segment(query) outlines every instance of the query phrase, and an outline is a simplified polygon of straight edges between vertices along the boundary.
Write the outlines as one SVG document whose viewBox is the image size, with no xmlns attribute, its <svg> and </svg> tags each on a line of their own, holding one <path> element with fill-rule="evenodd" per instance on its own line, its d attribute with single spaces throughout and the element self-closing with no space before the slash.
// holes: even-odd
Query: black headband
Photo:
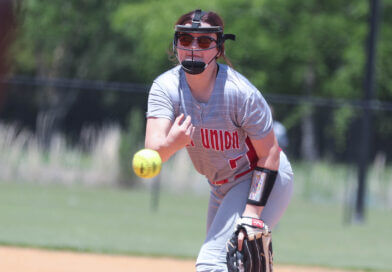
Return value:
<svg viewBox="0 0 392 272">
<path fill-rule="evenodd" d="M 194 15 L 192 19 L 192 24 L 191 26 L 181 25 L 176 25 L 175 27 L 175 31 L 178 32 L 199 33 L 212 33 L 223 32 L 223 30 L 221 26 L 214 26 L 202 27 L 201 24 L 201 20 L 203 16 L 208 13 L 202 11 L 201 9 L 198 9 L 194 11 Z"/>
<path fill-rule="evenodd" d="M 192 21 L 192 28 L 196 28 L 201 26 L 201 18 L 207 13 L 200 10 L 202 9 L 196 9 Z"/>
<path fill-rule="evenodd" d="M 204 12 L 200 9 L 198 9 L 194 11 L 194 15 L 192 19 L 192 24 L 191 26 L 183 25 L 176 25 L 175 27 L 175 31 L 176 33 L 180 32 L 191 33 L 217 33 L 219 37 L 221 33 L 222 35 L 223 33 L 223 28 L 220 26 L 201 26 L 201 20 L 204 15 L 208 12 Z M 224 40 L 235 40 L 235 35 L 233 34 L 225 34 L 221 36 Z"/>
<path fill-rule="evenodd" d="M 197 27 L 182 25 L 176 25 L 175 28 L 175 32 L 197 33 L 216 33 L 223 32 L 223 30 L 221 26 L 215 26 L 201 27 Z"/>
</svg>

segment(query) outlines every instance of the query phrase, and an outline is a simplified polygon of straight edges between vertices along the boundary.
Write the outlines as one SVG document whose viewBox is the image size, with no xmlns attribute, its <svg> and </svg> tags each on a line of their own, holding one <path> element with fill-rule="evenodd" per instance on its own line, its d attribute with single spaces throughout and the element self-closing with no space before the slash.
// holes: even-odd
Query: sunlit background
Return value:
<svg viewBox="0 0 392 272">
<path fill-rule="evenodd" d="M 279 264 L 315 266 L 372 271 L 392 271 L 392 166 L 392 8 L 392 2 L 387 0 L 307 1 L 292 0 L 222 1 L 195 1 L 55 0 L 0 1 L 0 245 L 6 245 L 117 254 L 163 256 L 195 259 L 204 238 L 206 212 L 209 190 L 206 180 L 194 170 L 184 149 L 167 161 L 157 179 L 142 180 L 133 174 L 131 164 L 132 155 L 144 146 L 145 115 L 149 88 L 154 78 L 175 65 L 171 54 L 174 23 L 182 14 L 197 8 L 216 11 L 225 20 L 225 33 L 234 33 L 237 39 L 226 43 L 226 53 L 236 69 L 247 77 L 263 94 L 273 109 L 274 118 L 284 126 L 288 140 L 280 143 L 292 163 L 295 176 L 295 190 L 292 203 L 274 233 L 275 260 Z M 152 224 L 156 219 L 161 222 L 159 227 Z"/>
</svg>

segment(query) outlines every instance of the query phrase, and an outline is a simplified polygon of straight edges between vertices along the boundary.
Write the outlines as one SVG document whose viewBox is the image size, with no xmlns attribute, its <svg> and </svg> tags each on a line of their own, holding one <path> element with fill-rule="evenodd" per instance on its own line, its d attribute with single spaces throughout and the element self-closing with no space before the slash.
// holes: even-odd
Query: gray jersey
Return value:
<svg viewBox="0 0 392 272">
<path fill-rule="evenodd" d="M 195 131 L 190 145 L 186 147 L 196 169 L 207 177 L 212 186 L 207 218 L 207 235 L 199 253 L 196 264 L 196 270 L 205 272 L 210 271 L 222 272 L 227 271 L 226 258 L 226 243 L 233 233 L 236 220 L 244 210 L 251 182 L 252 169 L 256 164 L 258 159 L 250 140 L 263 138 L 271 131 L 273 124 L 270 110 L 266 102 L 258 90 L 243 76 L 228 66 L 219 64 L 219 70 L 213 92 L 207 103 L 199 103 L 192 95 L 186 80 L 183 70 L 178 66 L 161 75 L 154 81 L 149 94 L 147 117 L 158 117 L 173 120 L 182 113 L 191 116 Z M 283 152 L 281 152 L 279 170 L 275 184 L 260 218 L 273 228 L 282 216 L 290 200 L 293 186 L 293 175 L 290 164 Z"/>
<path fill-rule="evenodd" d="M 191 144 L 186 147 L 196 170 L 207 177 L 210 182 L 215 183 L 224 180 L 236 179 L 242 176 L 248 176 L 256 164 L 258 159 L 249 139 L 260 139 L 266 136 L 272 128 L 272 118 L 270 110 L 265 100 L 259 91 L 241 74 L 226 65 L 219 64 L 219 69 L 213 91 L 207 103 L 200 103 L 192 95 L 184 73 L 180 66 L 174 68 L 159 76 L 153 83 L 149 95 L 147 117 L 158 117 L 173 120 L 180 114 L 190 115 L 195 129 Z"/>
</svg>

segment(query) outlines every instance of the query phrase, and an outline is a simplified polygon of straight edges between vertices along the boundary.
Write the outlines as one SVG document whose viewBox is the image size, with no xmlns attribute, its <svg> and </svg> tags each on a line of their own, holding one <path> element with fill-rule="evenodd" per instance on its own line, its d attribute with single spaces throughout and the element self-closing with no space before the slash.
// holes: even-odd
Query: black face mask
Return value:
<svg viewBox="0 0 392 272">
<path fill-rule="evenodd" d="M 200 61 L 194 60 L 193 51 L 192 49 L 192 59 L 190 60 L 185 60 L 181 62 L 182 69 L 187 73 L 192 75 L 201 74 L 208 66 L 217 56 L 219 53 L 219 52 L 207 63 Z"/>
<path fill-rule="evenodd" d="M 182 69 L 186 72 L 186 73 L 194 75 L 202 73 L 208 65 L 205 62 L 201 61 L 189 60 L 185 60 L 181 62 Z"/>
</svg>

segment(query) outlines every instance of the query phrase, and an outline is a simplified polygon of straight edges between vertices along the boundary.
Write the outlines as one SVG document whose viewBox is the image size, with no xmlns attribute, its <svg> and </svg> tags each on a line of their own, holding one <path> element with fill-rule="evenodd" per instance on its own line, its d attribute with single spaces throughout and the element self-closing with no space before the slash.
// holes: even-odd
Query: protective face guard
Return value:
<svg viewBox="0 0 392 272">
<path fill-rule="evenodd" d="M 224 41 L 229 39 L 231 40 L 235 40 L 235 35 L 231 34 L 223 34 L 223 30 L 221 26 L 215 26 L 201 27 L 201 19 L 206 13 L 199 10 L 195 10 L 194 16 L 192 20 L 192 25 L 175 25 L 175 32 L 173 42 L 173 50 L 176 54 L 176 48 L 192 52 L 192 56 L 191 60 L 185 60 L 181 62 L 182 67 L 184 71 L 190 74 L 199 74 L 203 72 L 206 68 L 218 55 L 221 52 Z M 180 35 L 186 33 L 190 34 L 193 33 L 199 33 L 203 34 L 206 33 L 216 33 L 217 37 L 217 41 L 215 46 L 204 49 L 190 49 L 181 47 L 181 48 L 178 47 L 178 39 Z M 214 48 L 218 48 L 218 53 L 207 63 L 202 61 L 198 61 L 194 60 L 193 51 L 203 51 L 212 49 Z"/>
</svg>

